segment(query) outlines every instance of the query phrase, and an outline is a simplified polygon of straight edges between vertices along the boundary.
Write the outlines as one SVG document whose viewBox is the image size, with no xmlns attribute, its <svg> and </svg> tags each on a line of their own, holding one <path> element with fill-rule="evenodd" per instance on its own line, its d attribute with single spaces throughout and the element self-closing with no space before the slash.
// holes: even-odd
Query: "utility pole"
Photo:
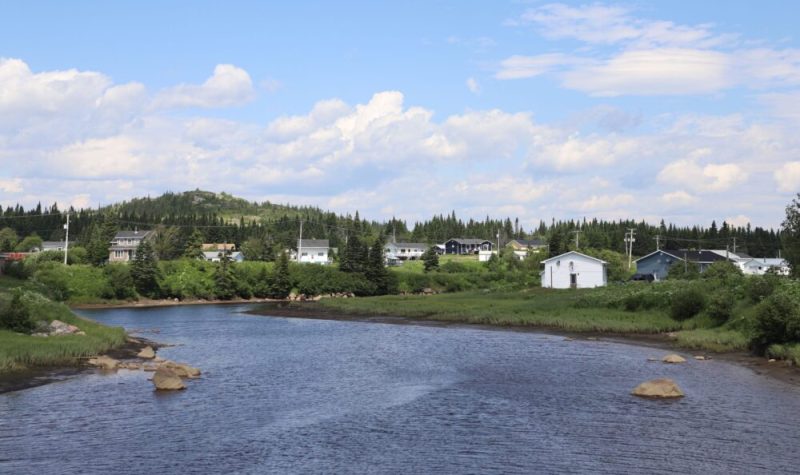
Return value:
<svg viewBox="0 0 800 475">
<path fill-rule="evenodd" d="M 632 264 L 632 248 L 635 241 L 635 228 L 629 228 L 626 234 L 626 238 L 629 261 L 628 267 L 630 271 Z"/>
<path fill-rule="evenodd" d="M 582 232 L 581 230 L 575 230 L 571 232 L 575 234 L 575 246 L 576 250 L 579 250 L 579 237 Z"/>
<path fill-rule="evenodd" d="M 660 249 L 660 235 L 656 235 L 655 237 L 656 241 L 656 251 L 659 251 Z"/>
<path fill-rule="evenodd" d="M 499 256 L 500 248 L 500 231 L 498 230 L 496 235 L 497 241 L 497 252 Z"/>
<path fill-rule="evenodd" d="M 303 223 L 303 222 L 304 221 L 300 220 L 299 237 L 298 243 L 297 260 L 298 264 L 300 262 L 302 246 Z"/>
<path fill-rule="evenodd" d="M 69 212 L 67 210 L 66 219 L 66 223 L 64 226 L 65 232 L 65 236 L 64 259 L 64 265 L 67 265 L 68 259 L 69 236 L 69 232 L 70 216 Z"/>
<path fill-rule="evenodd" d="M 733 237 L 733 253 L 736 254 L 736 247 L 737 249 L 736 242 L 736 237 Z"/>
</svg>

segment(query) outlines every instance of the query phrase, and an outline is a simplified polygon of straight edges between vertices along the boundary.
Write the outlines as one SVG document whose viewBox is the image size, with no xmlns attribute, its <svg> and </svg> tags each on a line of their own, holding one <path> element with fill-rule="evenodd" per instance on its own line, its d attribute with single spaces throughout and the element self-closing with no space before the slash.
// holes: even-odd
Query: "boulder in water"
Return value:
<svg viewBox="0 0 800 475">
<path fill-rule="evenodd" d="M 637 386 L 632 392 L 633 395 L 648 398 L 677 398 L 684 397 L 684 393 L 673 380 L 664 378 L 644 382 Z"/>
<path fill-rule="evenodd" d="M 159 368 L 154 374 L 152 381 L 156 390 L 181 390 L 186 388 L 185 384 L 177 374 L 168 368 Z"/>
<path fill-rule="evenodd" d="M 100 356 L 98 357 L 89 359 L 89 364 L 104 370 L 116 370 L 119 366 L 119 361 L 113 358 L 106 356 Z"/>
<path fill-rule="evenodd" d="M 137 355 L 138 358 L 147 359 L 154 359 L 156 356 L 155 352 L 151 346 L 145 346 Z"/>
<path fill-rule="evenodd" d="M 686 361 L 684 358 L 676 354 L 669 354 L 671 355 L 667 355 L 662 358 L 662 362 L 667 363 L 674 364 L 681 363 L 685 363 Z"/>
<path fill-rule="evenodd" d="M 196 378 L 200 376 L 201 372 L 198 368 L 193 367 L 186 364 L 173 362 L 174 361 L 166 361 L 160 365 L 161 368 L 165 368 L 170 370 L 180 377 L 189 378 Z"/>
</svg>

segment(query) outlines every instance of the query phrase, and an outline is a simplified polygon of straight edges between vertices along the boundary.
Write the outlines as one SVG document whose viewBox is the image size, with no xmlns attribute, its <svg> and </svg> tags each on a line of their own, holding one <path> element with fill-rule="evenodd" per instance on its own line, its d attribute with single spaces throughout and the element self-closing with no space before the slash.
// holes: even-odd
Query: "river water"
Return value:
<svg viewBox="0 0 800 475">
<path fill-rule="evenodd" d="M 161 349 L 160 356 L 201 367 L 203 378 L 190 381 L 185 392 L 155 393 L 146 373 L 123 370 L 111 375 L 90 371 L 53 384 L 0 395 L 0 474 L 254 473 L 792 473 L 800 471 L 800 392 L 798 388 L 719 360 L 672 365 L 646 361 L 648 357 L 664 355 L 664 350 L 602 341 L 566 341 L 563 337 L 525 332 L 252 316 L 243 313 L 249 306 L 190 306 L 169 308 L 84 311 L 84 315 L 104 323 L 135 329 L 160 329 L 158 335 L 142 335 L 177 346 Z M 639 382 L 658 377 L 674 378 L 688 396 L 676 401 L 641 400 L 628 394 Z"/>
</svg>

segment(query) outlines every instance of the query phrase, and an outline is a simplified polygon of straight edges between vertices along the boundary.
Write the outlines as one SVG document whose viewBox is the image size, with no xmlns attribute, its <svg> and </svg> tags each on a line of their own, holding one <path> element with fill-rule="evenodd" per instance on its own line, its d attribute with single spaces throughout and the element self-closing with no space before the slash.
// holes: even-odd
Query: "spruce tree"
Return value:
<svg viewBox="0 0 800 475">
<path fill-rule="evenodd" d="M 377 295 L 383 295 L 389 293 L 390 287 L 390 275 L 385 265 L 385 258 L 384 253 L 385 241 L 383 236 L 379 236 L 369 250 L 367 264 L 365 270 L 365 275 L 369 281 L 375 285 Z"/>
<path fill-rule="evenodd" d="M 290 294 L 292 286 L 289 271 L 289 261 L 287 253 L 282 252 L 277 260 L 270 287 L 269 293 L 270 293 L 269 297 L 279 299 L 285 298 Z"/>
<path fill-rule="evenodd" d="M 438 254 L 434 247 L 430 247 L 422 256 L 421 258 L 424 264 L 424 270 L 426 273 L 434 270 L 438 270 L 439 266 L 439 261 Z"/>
<path fill-rule="evenodd" d="M 230 260 L 228 252 L 222 251 L 224 252 L 220 252 L 220 260 L 214 274 L 215 292 L 216 298 L 222 300 L 230 300 L 236 295 L 236 287 L 230 266 L 231 266 Z"/>
<path fill-rule="evenodd" d="M 187 242 L 183 255 L 188 258 L 193 259 L 199 258 L 203 256 L 202 245 L 204 242 L 204 237 L 201 231 L 195 229 L 192 233 Z"/>
<path fill-rule="evenodd" d="M 147 240 L 143 240 L 137 248 L 131 267 L 131 276 L 134 282 L 136 289 L 139 293 L 148 297 L 155 298 L 160 294 L 159 281 L 160 274 L 152 245 Z"/>
<path fill-rule="evenodd" d="M 786 208 L 786 217 L 782 224 L 781 239 L 783 247 L 784 255 L 790 265 L 791 271 L 793 277 L 800 277 L 800 192 Z"/>
</svg>

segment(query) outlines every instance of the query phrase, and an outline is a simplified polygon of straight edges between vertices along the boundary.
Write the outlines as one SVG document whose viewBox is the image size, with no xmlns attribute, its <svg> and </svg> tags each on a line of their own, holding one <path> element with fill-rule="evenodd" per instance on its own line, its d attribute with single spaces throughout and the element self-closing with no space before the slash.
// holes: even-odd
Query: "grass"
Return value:
<svg viewBox="0 0 800 475">
<path fill-rule="evenodd" d="M 800 344 L 787 344 L 783 345 L 775 344 L 768 347 L 767 354 L 770 358 L 780 359 L 789 361 L 796 366 L 800 365 Z"/>
<path fill-rule="evenodd" d="M 0 373 L 46 366 L 66 366 L 75 364 L 79 358 L 95 355 L 121 345 L 125 342 L 126 335 L 123 329 L 108 327 L 75 315 L 66 305 L 54 302 L 35 292 L 27 291 L 22 299 L 35 320 L 47 322 L 57 319 L 76 326 L 85 332 L 86 336 L 68 335 L 42 338 L 0 329 Z M 0 280 L 0 297 L 6 298 L 9 290 L 19 287 L 24 287 L 24 282 L 3 276 Z"/>
<path fill-rule="evenodd" d="M 381 314 L 431 320 L 509 326 L 530 326 L 580 332 L 640 333 L 660 333 L 682 329 L 682 323 L 674 321 L 663 311 L 654 309 L 630 312 L 621 309 L 597 307 L 577 308 L 573 306 L 576 299 L 591 290 L 569 291 L 535 289 L 526 291 L 508 292 L 467 292 L 421 296 L 389 296 L 353 299 L 331 299 L 322 301 L 322 306 L 346 313 Z"/>
<path fill-rule="evenodd" d="M 677 333 L 677 343 L 681 346 L 690 349 L 695 349 L 706 350 L 716 352 L 741 351 L 747 350 L 749 342 L 749 338 L 740 331 L 727 329 L 696 329 L 683 331 Z"/>
</svg>

